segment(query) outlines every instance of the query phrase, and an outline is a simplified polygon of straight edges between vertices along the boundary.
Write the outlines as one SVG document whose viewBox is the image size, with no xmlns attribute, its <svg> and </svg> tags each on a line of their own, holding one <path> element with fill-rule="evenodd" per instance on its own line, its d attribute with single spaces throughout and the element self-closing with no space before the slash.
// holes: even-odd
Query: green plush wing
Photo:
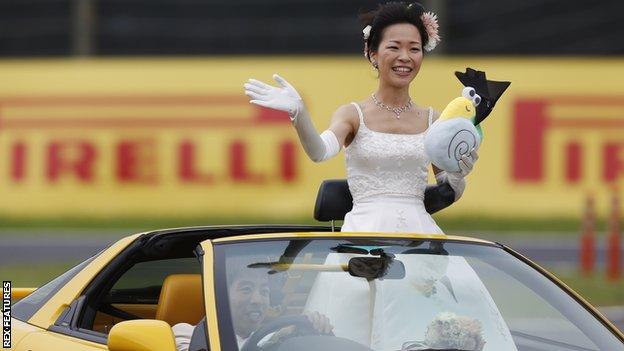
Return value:
<svg viewBox="0 0 624 351">
<path fill-rule="evenodd" d="M 481 141 L 482 142 L 483 142 L 484 136 L 483 131 L 481 125 L 482 124 L 477 124 L 479 125 L 475 125 L 477 131 L 480 137 Z M 472 118 L 473 125 L 476 121 L 476 116 Z"/>
</svg>

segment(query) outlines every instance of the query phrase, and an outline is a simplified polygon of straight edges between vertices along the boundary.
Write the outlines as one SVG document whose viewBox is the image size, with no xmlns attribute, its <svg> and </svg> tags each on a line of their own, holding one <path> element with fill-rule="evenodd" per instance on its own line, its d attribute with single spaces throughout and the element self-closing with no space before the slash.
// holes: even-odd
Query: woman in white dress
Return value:
<svg viewBox="0 0 624 351">
<path fill-rule="evenodd" d="M 339 106 L 331 119 L 329 128 L 319 135 L 313 125 L 301 97 L 292 85 L 278 75 L 273 75 L 280 88 L 252 79 L 245 84 L 246 93 L 253 104 L 288 112 L 307 155 L 316 163 L 335 156 L 344 146 L 346 155 L 347 180 L 353 199 L 353 209 L 345 217 L 342 231 L 443 233 L 423 205 L 429 164 L 424 149 L 424 134 L 438 115 L 431 107 L 423 107 L 413 102 L 410 96 L 410 85 L 419 72 L 423 59 L 423 50 L 431 51 L 440 40 L 436 16 L 425 12 L 419 3 L 390 2 L 381 5 L 375 10 L 361 16 L 363 23 L 364 55 L 378 72 L 379 80 L 377 90 L 366 100 Z M 326 315 L 334 326 L 335 335 L 358 341 L 375 349 L 386 350 L 392 336 L 397 330 L 386 332 L 382 326 L 391 322 L 387 318 L 405 306 L 405 301 L 412 301 L 417 281 L 389 289 L 385 289 L 391 281 L 371 281 L 345 278 L 344 273 L 319 273 L 308 297 L 305 310 L 321 312 Z M 449 173 L 433 168 L 438 183 L 448 182 L 455 191 L 455 201 L 462 195 L 465 185 L 464 177 L 470 172 L 477 158 L 477 153 L 473 150 L 459 161 L 461 172 Z M 350 255 L 331 253 L 326 260 L 327 264 L 346 263 Z M 434 282 L 445 274 L 446 267 L 434 265 L 430 280 Z M 427 265 L 426 258 L 409 255 L 403 260 L 419 260 L 410 266 Z M 369 312 L 369 301 L 381 302 Z"/>
<path fill-rule="evenodd" d="M 316 163 L 335 156 L 344 146 L 346 155 L 347 179 L 353 199 L 353 209 L 346 215 L 342 228 L 342 232 L 414 232 L 432 234 L 443 234 L 441 230 L 427 212 L 423 203 L 429 164 L 424 149 L 424 135 L 438 115 L 432 108 L 414 103 L 410 97 L 410 85 L 419 72 L 423 59 L 423 50 L 431 51 L 440 39 L 437 32 L 438 27 L 435 15 L 425 12 L 419 3 L 390 2 L 381 5 L 375 10 L 361 16 L 364 26 L 364 55 L 379 73 L 379 83 L 376 91 L 366 100 L 340 106 L 333 115 L 329 128 L 319 135 L 316 131 L 300 96 L 292 85 L 278 75 L 273 75 L 280 88 L 252 79 L 245 84 L 246 93 L 253 104 L 288 112 L 306 153 Z M 318 275 L 308 297 L 305 309 L 326 315 L 334 327 L 335 335 L 357 341 L 376 350 L 400 349 L 397 336 L 410 335 L 419 328 L 409 323 L 393 324 L 392 316 L 402 315 L 401 310 L 419 310 L 413 296 L 419 296 L 416 287 L 424 284 L 411 276 L 430 278 L 427 282 L 431 287 L 446 274 L 446 265 L 418 254 L 399 257 L 412 267 L 429 267 L 425 275 L 424 268 L 408 274 L 403 282 L 373 280 L 369 282 L 362 278 L 345 277 L 343 273 L 325 272 Z M 451 173 L 433 168 L 438 183 L 448 182 L 455 192 L 455 201 L 462 195 L 465 185 L 464 177 L 470 172 L 478 156 L 474 150 L 459 161 L 461 172 Z M 347 254 L 330 253 L 326 259 L 326 264 L 345 264 L 351 256 Z"/>
<path fill-rule="evenodd" d="M 425 13 L 421 5 L 417 3 L 390 2 L 381 5 L 375 10 L 361 16 L 364 25 L 364 54 L 379 74 L 378 88 L 369 98 L 357 103 L 351 103 L 339 107 L 331 119 L 329 128 L 319 135 L 313 125 L 310 117 L 300 96 L 292 85 L 276 74 L 274 78 L 281 87 L 275 87 L 251 78 L 245 85 L 245 92 L 251 99 L 251 103 L 270 108 L 288 112 L 307 155 L 315 162 L 327 160 L 345 147 L 348 185 L 353 197 L 353 210 L 346 215 L 342 231 L 442 233 L 423 205 L 429 162 L 425 154 L 423 144 L 425 132 L 438 115 L 431 107 L 425 108 L 413 102 L 410 96 L 410 85 L 419 72 L 423 57 L 423 50 L 431 51 L 439 41 L 437 18 L 431 13 Z M 434 167 L 437 183 L 448 182 L 455 192 L 456 201 L 462 194 L 465 186 L 464 178 L 470 171 L 478 156 L 474 150 L 459 161 L 461 172 L 453 173 L 440 171 Z"/>
</svg>

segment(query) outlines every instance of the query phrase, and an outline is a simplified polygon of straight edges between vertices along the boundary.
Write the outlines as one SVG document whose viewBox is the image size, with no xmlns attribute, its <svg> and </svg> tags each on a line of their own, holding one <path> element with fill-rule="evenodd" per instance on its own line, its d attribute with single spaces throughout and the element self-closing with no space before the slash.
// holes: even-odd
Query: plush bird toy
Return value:
<svg viewBox="0 0 624 351">
<path fill-rule="evenodd" d="M 468 68 L 465 73 L 455 72 L 456 76 L 464 86 L 461 96 L 451 101 L 443 111 L 437 121 L 429 128 L 425 137 L 425 151 L 431 162 L 438 168 L 448 172 L 456 172 L 460 171 L 458 162 L 463 155 L 470 153 L 472 149 L 478 149 L 483 139 L 483 133 L 480 124 L 491 112 L 496 102 L 508 87 L 511 82 L 488 81 L 484 72 Z"/>
</svg>

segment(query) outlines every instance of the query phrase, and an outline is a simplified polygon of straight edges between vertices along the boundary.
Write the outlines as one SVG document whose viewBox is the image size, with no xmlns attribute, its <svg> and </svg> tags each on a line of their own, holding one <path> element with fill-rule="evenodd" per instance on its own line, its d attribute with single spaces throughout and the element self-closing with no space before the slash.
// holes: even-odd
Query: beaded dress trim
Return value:
<svg viewBox="0 0 624 351">
<path fill-rule="evenodd" d="M 362 110 L 358 104 L 354 102 L 352 104 L 357 110 L 360 122 L 358 130 L 353 140 L 345 150 L 347 175 L 348 184 L 355 203 L 377 196 L 388 196 L 411 197 L 423 200 L 425 188 L 426 190 L 429 161 L 424 150 L 424 136 L 426 131 L 416 134 L 397 134 L 378 132 L 369 129 L 365 124 Z M 429 125 L 432 123 L 433 110 L 429 107 Z"/>
</svg>

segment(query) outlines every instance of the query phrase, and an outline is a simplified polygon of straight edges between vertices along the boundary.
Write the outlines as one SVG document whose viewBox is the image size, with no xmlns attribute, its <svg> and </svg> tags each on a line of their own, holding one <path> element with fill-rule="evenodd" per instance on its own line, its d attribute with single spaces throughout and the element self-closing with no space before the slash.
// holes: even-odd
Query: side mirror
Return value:
<svg viewBox="0 0 624 351">
<path fill-rule="evenodd" d="M 14 303 L 26 297 L 36 290 L 38 288 L 11 288 L 11 302 Z"/>
<path fill-rule="evenodd" d="M 111 351 L 150 351 L 154 350 L 171 351 L 176 351 L 175 340 L 172 330 L 168 323 L 159 320 L 143 319 L 135 320 L 124 321 L 114 325 L 109 334 L 108 339 L 108 349 Z"/>
</svg>

